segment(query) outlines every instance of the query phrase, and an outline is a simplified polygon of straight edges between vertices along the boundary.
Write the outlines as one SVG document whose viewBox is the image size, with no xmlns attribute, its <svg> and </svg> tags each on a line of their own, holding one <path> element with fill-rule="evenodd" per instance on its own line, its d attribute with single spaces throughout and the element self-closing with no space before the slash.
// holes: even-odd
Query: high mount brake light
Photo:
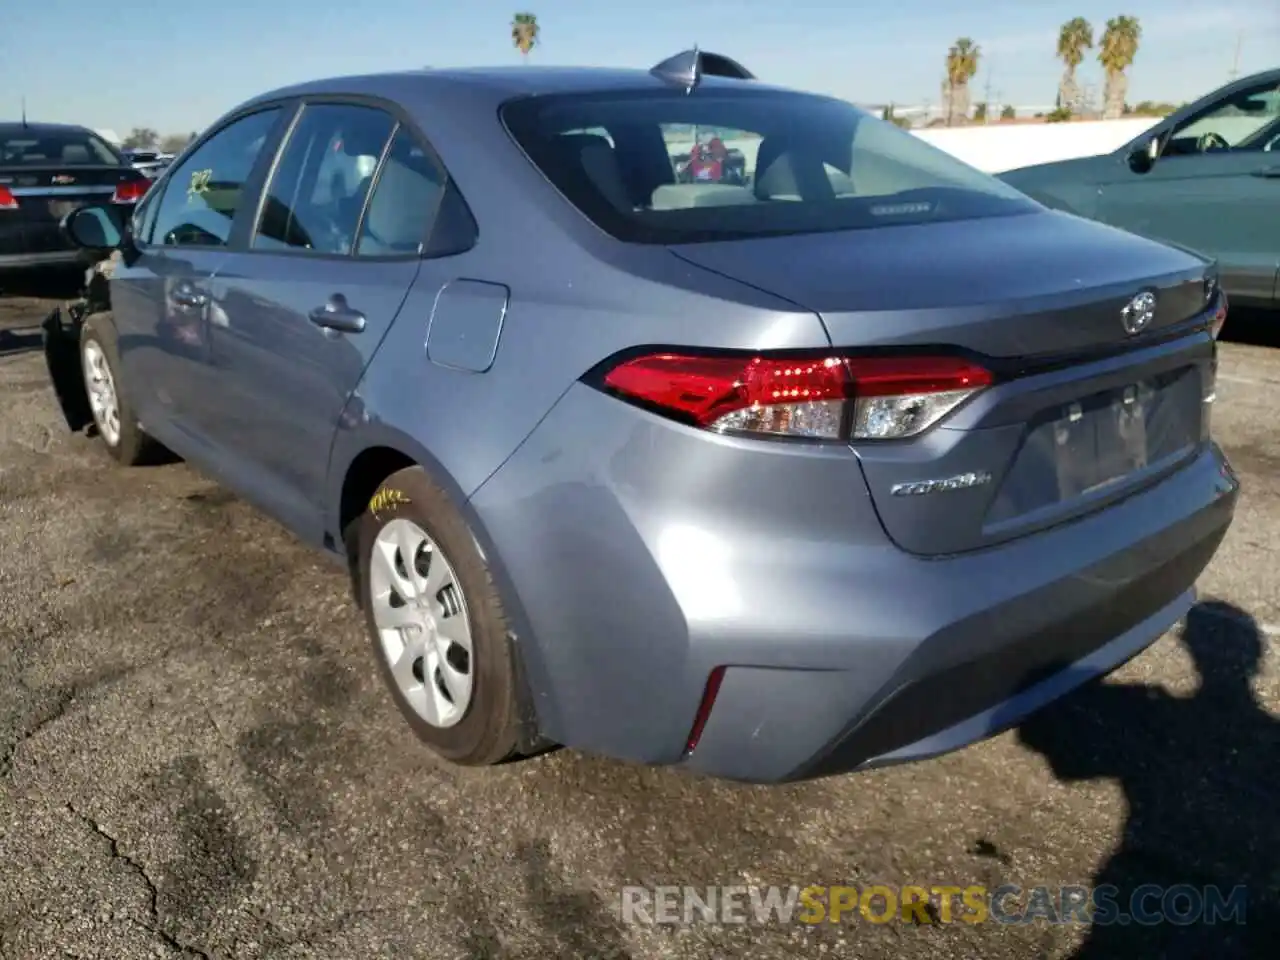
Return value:
<svg viewBox="0 0 1280 960">
<path fill-rule="evenodd" d="M 7 187 L 0 185 L 0 210 L 11 210 L 18 209 L 18 201 Z"/>
<path fill-rule="evenodd" d="M 122 204 L 130 204 L 138 202 L 142 199 L 150 185 L 149 181 L 141 180 L 139 181 L 122 181 L 117 184 L 112 200 L 113 203 Z"/>
<path fill-rule="evenodd" d="M 718 356 L 664 352 L 624 360 L 606 372 L 602 384 L 616 395 L 688 423 L 720 433 L 833 440 L 897 440 L 919 435 L 993 382 L 991 372 L 969 361 L 952 357 L 853 357 L 823 352 L 804 357 Z"/>
</svg>

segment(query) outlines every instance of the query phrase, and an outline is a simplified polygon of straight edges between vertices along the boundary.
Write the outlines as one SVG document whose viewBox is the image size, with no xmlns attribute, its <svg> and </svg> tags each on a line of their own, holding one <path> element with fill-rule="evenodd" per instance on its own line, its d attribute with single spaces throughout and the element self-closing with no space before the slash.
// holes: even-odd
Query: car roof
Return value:
<svg viewBox="0 0 1280 960">
<path fill-rule="evenodd" d="M 647 70 L 603 67 L 491 66 L 463 68 L 428 69 L 325 78 L 273 90 L 254 98 L 250 103 L 296 96 L 332 95 L 354 93 L 383 96 L 393 100 L 408 99 L 426 96 L 434 100 L 446 100 L 449 93 L 467 93 L 499 103 L 516 97 L 598 92 L 602 93 L 670 89 L 670 84 Z M 699 89 L 755 89 L 781 91 L 785 89 L 751 81 L 706 75 L 699 83 Z"/>
<path fill-rule="evenodd" d="M 0 121 L 0 134 L 12 135 L 16 133 L 28 133 L 36 135 L 62 132 L 95 133 L 88 128 L 80 125 L 70 124 L 40 122 Z"/>
</svg>

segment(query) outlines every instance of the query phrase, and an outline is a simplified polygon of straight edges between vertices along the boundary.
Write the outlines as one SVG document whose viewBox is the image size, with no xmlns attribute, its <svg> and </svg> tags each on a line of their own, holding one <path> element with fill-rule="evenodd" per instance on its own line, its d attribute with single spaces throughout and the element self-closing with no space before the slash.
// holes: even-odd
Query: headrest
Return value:
<svg viewBox="0 0 1280 960">
<path fill-rule="evenodd" d="M 351 157 L 371 156 L 376 157 L 381 154 L 386 143 L 387 130 L 378 131 L 370 130 L 360 124 L 355 124 L 352 128 L 343 130 L 340 142 L 340 152 L 346 156 Z"/>
<path fill-rule="evenodd" d="M 610 142 L 604 137 L 597 134 L 584 133 L 561 134 L 555 139 L 562 149 L 575 151 L 579 153 L 588 147 L 602 145 L 607 148 L 612 149 Z"/>
<path fill-rule="evenodd" d="M 791 144 L 785 137 L 773 136 L 762 140 L 757 151 L 753 188 L 756 198 L 764 200 L 778 196 L 798 196 L 800 192 L 792 162 L 790 151 Z"/>
<path fill-rule="evenodd" d="M 615 151 L 607 139 L 596 134 L 566 134 L 556 138 L 557 146 L 564 151 L 568 160 L 577 163 L 596 189 L 603 195 L 608 202 L 620 211 L 631 211 L 634 205 L 625 184 Z"/>
</svg>

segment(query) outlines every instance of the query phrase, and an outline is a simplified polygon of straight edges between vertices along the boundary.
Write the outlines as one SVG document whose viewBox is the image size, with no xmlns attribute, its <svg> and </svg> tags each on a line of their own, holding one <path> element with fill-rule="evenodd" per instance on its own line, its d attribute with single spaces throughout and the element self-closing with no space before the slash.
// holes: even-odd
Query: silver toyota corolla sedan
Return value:
<svg viewBox="0 0 1280 960">
<path fill-rule="evenodd" d="M 105 204 L 72 214 L 64 228 L 84 248 L 114 252 L 111 283 L 46 324 L 49 367 L 73 430 L 91 423 L 117 460 L 134 465 L 163 444 L 350 569 L 378 667 L 410 728 L 447 760 L 484 765 L 553 744 L 748 781 L 779 782 L 928 757 L 982 739 L 1139 653 L 1182 617 L 1233 516 L 1238 484 L 1210 433 L 1217 333 L 1227 310 L 1211 261 L 1050 209 L 844 102 L 764 85 L 728 58 L 690 51 L 647 71 L 542 68 L 421 71 L 320 81 L 264 94 L 225 115 L 171 165 L 130 220 Z"/>
</svg>

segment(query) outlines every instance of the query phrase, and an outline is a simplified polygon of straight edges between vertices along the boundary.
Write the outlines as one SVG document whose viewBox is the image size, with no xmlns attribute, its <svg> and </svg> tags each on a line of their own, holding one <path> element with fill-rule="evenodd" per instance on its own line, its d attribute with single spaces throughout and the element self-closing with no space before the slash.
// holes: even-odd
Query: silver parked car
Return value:
<svg viewBox="0 0 1280 960">
<path fill-rule="evenodd" d="M 49 365 L 73 429 L 91 422 L 118 461 L 137 464 L 156 443 L 172 449 L 351 570 L 377 664 L 408 724 L 445 759 L 488 765 L 550 743 L 749 781 L 777 782 L 926 757 L 984 738 L 1146 648 L 1190 608 L 1194 584 L 1232 522 L 1238 484 L 1209 432 L 1217 333 L 1227 309 L 1207 259 L 1054 211 L 842 101 L 762 85 L 730 59 L 690 51 L 647 71 L 536 68 L 421 71 L 319 81 L 268 93 L 229 112 L 174 162 L 129 222 L 104 204 L 72 215 L 65 228 L 84 248 L 119 252 L 105 301 L 47 324 Z M 680 182 L 671 157 L 689 128 L 711 129 L 745 160 L 742 178 Z"/>
</svg>

